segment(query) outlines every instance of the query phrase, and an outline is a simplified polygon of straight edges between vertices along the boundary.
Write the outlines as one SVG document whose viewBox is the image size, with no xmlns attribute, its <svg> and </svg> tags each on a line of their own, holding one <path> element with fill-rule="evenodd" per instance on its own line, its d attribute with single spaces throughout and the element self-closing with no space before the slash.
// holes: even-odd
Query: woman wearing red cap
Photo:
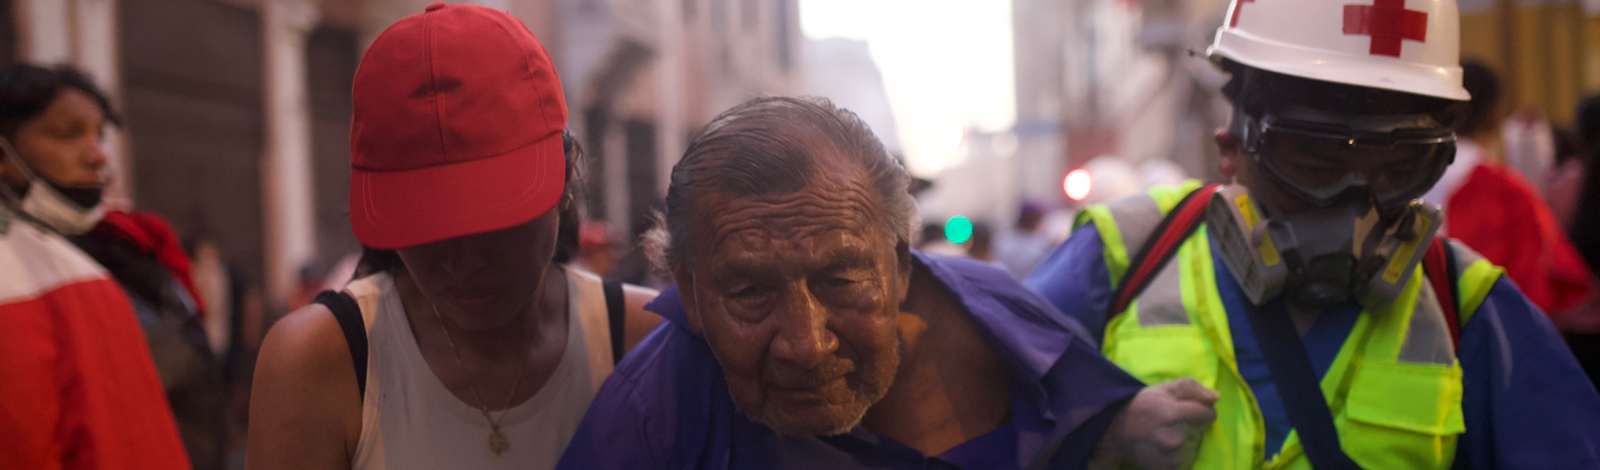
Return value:
<svg viewBox="0 0 1600 470">
<path fill-rule="evenodd" d="M 546 51 L 521 22 L 506 13 L 483 7 L 434 5 L 391 26 L 374 40 L 357 71 L 353 89 L 351 220 L 357 238 L 366 246 L 361 274 L 340 293 L 328 292 L 275 326 L 263 345 L 256 374 L 250 420 L 248 467 L 254 469 L 552 468 L 623 347 L 639 340 L 655 323 L 642 307 L 655 293 L 631 287 L 625 296 L 591 275 L 554 265 L 561 212 L 570 212 L 574 148 L 564 136 L 566 113 L 561 87 Z"/>
</svg>

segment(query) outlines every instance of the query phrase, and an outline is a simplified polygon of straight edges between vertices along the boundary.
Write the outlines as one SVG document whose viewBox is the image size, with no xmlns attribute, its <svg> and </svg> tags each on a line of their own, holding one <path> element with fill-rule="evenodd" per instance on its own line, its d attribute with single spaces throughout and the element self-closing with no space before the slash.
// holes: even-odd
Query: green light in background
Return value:
<svg viewBox="0 0 1600 470">
<path fill-rule="evenodd" d="M 973 233 L 973 223 L 967 218 L 963 216 L 955 216 L 948 219 L 944 227 L 944 231 L 948 241 L 955 244 L 960 244 L 969 240 Z"/>
</svg>

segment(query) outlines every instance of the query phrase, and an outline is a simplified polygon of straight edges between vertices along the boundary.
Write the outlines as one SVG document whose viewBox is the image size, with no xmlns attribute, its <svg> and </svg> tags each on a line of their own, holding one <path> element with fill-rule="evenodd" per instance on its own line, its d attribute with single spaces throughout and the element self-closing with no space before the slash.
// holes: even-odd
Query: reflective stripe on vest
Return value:
<svg viewBox="0 0 1600 470">
<path fill-rule="evenodd" d="M 1135 252 L 1129 252 L 1129 247 L 1135 250 L 1143 246 L 1167 212 L 1171 210 L 1184 196 L 1201 187 L 1203 183 L 1197 180 L 1187 180 L 1178 187 L 1156 187 L 1147 194 L 1124 198 L 1102 205 L 1090 206 L 1076 215 L 1074 225 L 1075 229 L 1089 222 L 1094 222 L 1103 242 L 1109 275 L 1113 289 L 1118 286 Z"/>
<path fill-rule="evenodd" d="M 1461 414 L 1461 373 L 1438 297 L 1419 268 L 1397 299 L 1387 306 L 1362 312 L 1321 384 L 1347 454 L 1365 468 L 1449 468 L 1455 454 L 1456 436 L 1465 430 Z M 1208 234 L 1202 229 L 1188 239 L 1137 300 L 1109 321 L 1102 345 L 1105 356 L 1148 384 L 1192 377 L 1223 395 L 1216 405 L 1219 417 L 1203 441 L 1196 468 L 1242 469 L 1265 468 L 1310 469 L 1294 431 L 1269 462 L 1266 457 L 1263 419 L 1252 392 L 1238 371 L 1227 314 L 1221 302 Z M 1093 220 L 1106 246 L 1106 264 L 1114 282 L 1129 268 L 1128 261 L 1141 245 L 1123 244 L 1130 240 L 1146 240 L 1167 211 L 1198 184 L 1154 190 L 1138 203 L 1115 203 L 1088 208 L 1079 216 L 1078 226 Z M 1504 271 L 1453 242 L 1461 273 L 1457 281 L 1462 326 L 1482 302 L 1496 278 Z M 1146 227 L 1146 233 L 1133 233 L 1135 227 Z"/>
<path fill-rule="evenodd" d="M 1495 281 L 1505 274 L 1505 269 L 1489 262 L 1483 256 L 1457 240 L 1450 240 L 1450 247 L 1456 258 L 1457 270 L 1461 273 L 1456 282 L 1460 316 L 1460 324 L 1463 331 L 1471 318 L 1487 297 Z"/>
</svg>

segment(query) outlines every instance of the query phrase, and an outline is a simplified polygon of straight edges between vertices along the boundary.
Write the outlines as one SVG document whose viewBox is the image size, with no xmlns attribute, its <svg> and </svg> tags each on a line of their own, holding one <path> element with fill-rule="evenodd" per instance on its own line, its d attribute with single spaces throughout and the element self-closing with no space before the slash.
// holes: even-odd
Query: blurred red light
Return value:
<svg viewBox="0 0 1600 470">
<path fill-rule="evenodd" d="M 1080 168 L 1069 172 L 1064 179 L 1063 184 L 1063 188 L 1066 195 L 1070 200 L 1080 202 L 1086 199 L 1090 193 L 1092 185 L 1092 180 L 1091 175 L 1088 170 Z"/>
</svg>

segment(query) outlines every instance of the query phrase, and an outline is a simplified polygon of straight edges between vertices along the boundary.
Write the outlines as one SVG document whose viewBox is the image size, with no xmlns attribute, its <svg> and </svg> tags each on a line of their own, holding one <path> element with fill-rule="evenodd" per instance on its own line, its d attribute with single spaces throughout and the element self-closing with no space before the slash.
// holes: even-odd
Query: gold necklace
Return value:
<svg viewBox="0 0 1600 470">
<path fill-rule="evenodd" d="M 491 416 L 485 402 L 478 394 L 469 380 L 466 384 L 479 406 L 479 410 L 491 427 L 491 433 L 488 439 L 488 448 L 497 456 L 503 454 L 509 447 L 509 443 L 502 431 L 500 422 Z M 437 309 L 437 305 L 430 301 L 430 305 L 440 323 L 458 366 L 464 371 L 465 367 L 448 329 Z M 501 420 L 505 415 L 505 410 L 509 409 L 511 402 L 528 370 L 524 367 L 516 381 L 502 408 Z"/>
</svg>

